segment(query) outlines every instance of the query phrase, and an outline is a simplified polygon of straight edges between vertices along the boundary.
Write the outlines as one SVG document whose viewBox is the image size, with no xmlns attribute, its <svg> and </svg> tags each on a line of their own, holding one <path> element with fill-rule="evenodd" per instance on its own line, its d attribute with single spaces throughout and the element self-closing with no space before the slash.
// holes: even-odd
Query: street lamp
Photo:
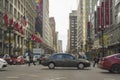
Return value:
<svg viewBox="0 0 120 80">
<path fill-rule="evenodd" d="M 30 56 L 30 44 L 29 46 L 30 42 L 30 39 L 32 38 L 28 37 L 27 40 L 27 44 L 28 56 Z"/>
<path fill-rule="evenodd" d="M 102 27 L 101 31 L 102 41 L 102 57 L 106 56 L 105 55 L 104 50 L 104 29 Z"/>
<path fill-rule="evenodd" d="M 9 36 L 8 35 L 9 39 L 9 43 L 8 41 L 9 47 L 9 55 L 11 55 L 11 47 L 12 49 L 11 39 L 12 27 L 13 26 L 9 26 L 8 28 L 8 32 Z"/>
</svg>

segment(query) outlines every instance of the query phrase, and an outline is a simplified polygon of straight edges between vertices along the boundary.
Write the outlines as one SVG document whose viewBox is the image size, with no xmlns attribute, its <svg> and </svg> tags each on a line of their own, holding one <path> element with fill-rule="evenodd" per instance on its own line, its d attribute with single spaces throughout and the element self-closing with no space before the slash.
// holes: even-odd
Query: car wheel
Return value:
<svg viewBox="0 0 120 80">
<path fill-rule="evenodd" d="M 79 63 L 78 65 L 78 69 L 84 69 L 84 67 L 85 67 L 83 63 Z"/>
<path fill-rule="evenodd" d="M 116 73 L 120 73 L 120 65 L 115 64 L 115 66 L 114 64 L 111 68 L 111 72 Z"/>
<path fill-rule="evenodd" d="M 54 69 L 55 68 L 55 64 L 53 63 L 49 63 L 48 67 L 50 68 L 48 69 Z"/>
<path fill-rule="evenodd" d="M 111 73 L 113 72 L 111 70 L 107 70 Z"/>
<path fill-rule="evenodd" d="M 15 66 L 16 62 L 16 61 L 14 61 L 13 63 Z"/>
</svg>

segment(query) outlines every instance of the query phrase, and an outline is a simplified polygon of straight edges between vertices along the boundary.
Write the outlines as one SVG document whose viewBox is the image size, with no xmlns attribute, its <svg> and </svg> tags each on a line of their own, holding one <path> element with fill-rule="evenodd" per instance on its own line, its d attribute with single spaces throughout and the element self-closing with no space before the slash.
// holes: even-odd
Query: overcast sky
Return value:
<svg viewBox="0 0 120 80">
<path fill-rule="evenodd" d="M 72 10 L 76 10 L 77 8 L 77 6 L 78 0 L 49 0 L 49 14 L 50 12 L 49 16 L 52 17 L 56 18 L 55 19 L 56 25 L 56 31 L 60 32 L 59 33 L 58 37 L 59 35 L 59 40 L 62 40 L 63 42 L 63 50 L 65 51 L 66 50 L 67 40 L 67 31 L 69 27 L 69 12 L 70 14 Z"/>
</svg>

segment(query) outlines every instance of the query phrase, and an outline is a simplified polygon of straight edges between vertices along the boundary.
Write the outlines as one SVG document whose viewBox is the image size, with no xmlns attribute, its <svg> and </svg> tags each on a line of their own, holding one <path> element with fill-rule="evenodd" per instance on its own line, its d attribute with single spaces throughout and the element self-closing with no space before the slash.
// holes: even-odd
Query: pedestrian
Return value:
<svg viewBox="0 0 120 80">
<path fill-rule="evenodd" d="M 94 60 L 93 67 L 95 67 L 95 65 L 99 63 L 99 57 L 95 57 Z"/>
<path fill-rule="evenodd" d="M 31 63 L 33 63 L 33 65 L 36 65 L 33 59 L 33 53 L 31 51 L 29 55 L 28 54 L 29 58 L 28 66 L 30 66 Z"/>
</svg>

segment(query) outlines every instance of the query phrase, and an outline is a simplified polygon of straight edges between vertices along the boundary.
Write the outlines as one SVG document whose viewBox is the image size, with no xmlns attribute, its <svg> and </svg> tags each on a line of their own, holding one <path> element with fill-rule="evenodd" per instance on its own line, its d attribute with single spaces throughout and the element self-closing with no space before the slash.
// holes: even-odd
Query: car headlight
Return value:
<svg viewBox="0 0 120 80">
<path fill-rule="evenodd" d="M 12 60 L 9 61 L 12 62 Z"/>
<path fill-rule="evenodd" d="M 85 62 L 89 63 L 89 61 L 87 59 Z"/>
<path fill-rule="evenodd" d="M 0 60 L 1 63 L 6 63 L 6 61 L 4 61 Z"/>
<path fill-rule="evenodd" d="M 20 60 L 17 61 L 20 62 Z"/>
</svg>

